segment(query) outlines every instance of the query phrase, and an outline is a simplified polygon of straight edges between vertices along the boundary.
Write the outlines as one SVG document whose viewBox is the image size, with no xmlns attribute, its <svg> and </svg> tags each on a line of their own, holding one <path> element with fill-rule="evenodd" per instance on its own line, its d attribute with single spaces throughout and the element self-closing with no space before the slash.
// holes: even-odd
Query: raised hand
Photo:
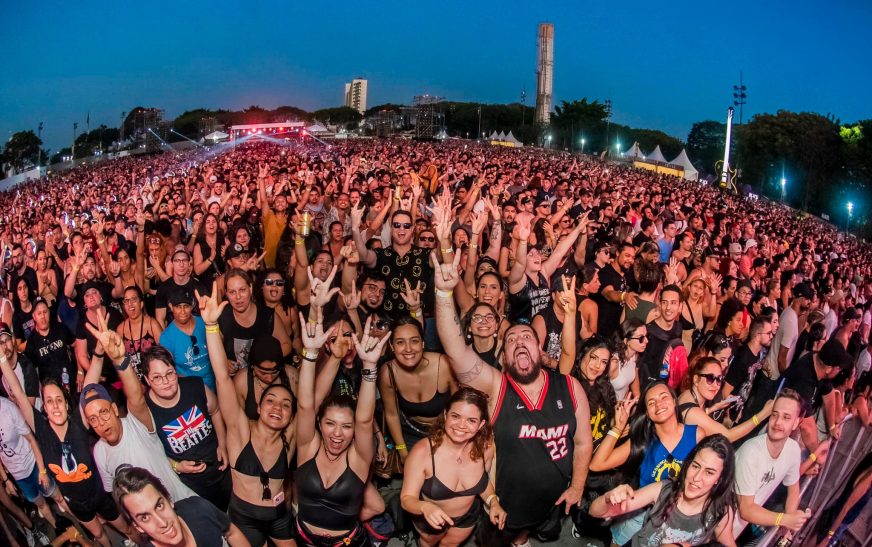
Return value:
<svg viewBox="0 0 872 547">
<path fill-rule="evenodd" d="M 352 341 L 363 364 L 363 368 L 373 369 L 377 367 L 378 361 L 391 334 L 390 330 L 379 341 L 378 337 L 370 335 L 373 316 L 369 316 L 365 324 L 363 334 L 360 340 L 356 338 L 352 337 Z"/>
<path fill-rule="evenodd" d="M 472 228 L 472 233 L 480 235 L 484 229 L 487 225 L 488 219 L 488 213 L 486 209 L 479 214 L 474 213 L 470 213 L 471 222 Z"/>
<path fill-rule="evenodd" d="M 363 218 L 364 210 L 363 204 L 356 207 L 352 207 L 350 211 L 352 230 L 359 230 Z"/>
<path fill-rule="evenodd" d="M 357 290 L 355 283 L 352 283 L 351 292 L 348 294 L 343 293 L 342 296 L 345 307 L 347 311 L 355 309 L 360 305 L 360 296 Z"/>
<path fill-rule="evenodd" d="M 218 298 L 217 281 L 214 280 L 211 295 L 201 295 L 195 289 L 195 297 L 197 301 L 201 317 L 206 325 L 211 325 L 217 324 L 223 310 L 228 304 L 227 300 L 219 303 Z"/>
<path fill-rule="evenodd" d="M 461 253 L 456 253 L 453 262 L 445 264 L 439 263 L 434 250 L 431 254 L 431 263 L 435 271 L 434 278 L 435 288 L 444 291 L 451 291 L 458 284 L 460 277 L 458 266 L 460 261 Z"/>
<path fill-rule="evenodd" d="M 305 319 L 302 313 L 299 314 L 301 327 L 301 336 L 304 349 L 313 352 L 318 352 L 337 329 L 338 324 L 335 324 L 325 332 L 323 326 L 323 312 L 322 308 L 313 306 L 317 318 L 315 321 Z"/>
<path fill-rule="evenodd" d="M 359 263 L 360 259 L 355 245 L 352 244 L 344 246 L 340 249 L 340 256 L 350 265 L 355 265 Z"/>
<path fill-rule="evenodd" d="M 330 289 L 337 270 L 338 266 L 334 265 L 326 280 L 322 281 L 314 276 L 311 265 L 307 271 L 311 289 L 311 305 L 323 308 L 330 300 L 334 295 L 340 291 L 339 287 Z"/>
<path fill-rule="evenodd" d="M 557 292 L 557 301 L 562 308 L 565 314 L 570 315 L 575 314 L 577 307 L 577 299 L 575 290 L 577 277 L 571 275 L 568 282 L 566 275 L 561 275 L 562 285 L 563 289 Z"/>
<path fill-rule="evenodd" d="M 101 310 L 98 310 L 98 323 L 97 328 L 88 322 L 84 322 L 86 327 L 104 349 L 107 356 L 111 359 L 113 363 L 120 363 L 124 358 L 126 354 L 123 341 L 119 335 L 114 330 L 109 328 L 108 323 L 108 315 Z"/>
<path fill-rule="evenodd" d="M 420 279 L 417 282 L 416 286 L 413 290 L 407 278 L 403 280 L 404 286 L 404 291 L 400 294 L 410 312 L 415 312 L 421 309 L 421 297 L 423 290 Z"/>
<path fill-rule="evenodd" d="M 517 215 L 516 219 L 515 236 L 519 241 L 525 241 L 529 239 L 531 232 L 531 225 L 532 215 L 526 213 Z"/>
</svg>

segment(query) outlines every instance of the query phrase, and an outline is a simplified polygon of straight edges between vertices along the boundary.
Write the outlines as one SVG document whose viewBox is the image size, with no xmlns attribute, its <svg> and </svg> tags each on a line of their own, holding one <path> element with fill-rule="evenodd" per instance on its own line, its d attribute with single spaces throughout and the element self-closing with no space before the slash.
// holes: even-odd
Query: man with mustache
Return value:
<svg viewBox="0 0 872 547">
<path fill-rule="evenodd" d="M 489 408 L 497 452 L 496 495 L 508 514 L 505 529 L 507 537 L 517 546 L 529 545 L 530 532 L 537 532 L 540 537 L 553 535 L 555 524 L 559 534 L 559 521 L 556 506 L 566 503 L 565 513 L 580 502 L 592 452 L 589 407 L 583 389 L 577 380 L 543 367 L 544 354 L 535 331 L 528 325 L 515 324 L 507 329 L 501 358 L 502 372 L 488 365 L 466 344 L 452 295 L 458 280 L 459 253 L 451 264 L 437 264 L 435 253 L 431 258 L 435 271 L 437 326 L 440 338 L 459 383 L 478 389 L 489 395 Z"/>
</svg>

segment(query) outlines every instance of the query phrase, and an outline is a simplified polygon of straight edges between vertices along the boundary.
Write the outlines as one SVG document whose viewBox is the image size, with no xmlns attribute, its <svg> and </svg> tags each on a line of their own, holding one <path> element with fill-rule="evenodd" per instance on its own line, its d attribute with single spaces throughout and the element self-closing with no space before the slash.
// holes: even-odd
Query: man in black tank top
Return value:
<svg viewBox="0 0 872 547">
<path fill-rule="evenodd" d="M 526 325 L 514 325 L 505 332 L 501 372 L 483 362 L 465 342 L 451 292 L 459 279 L 456 263 L 439 265 L 436 274 L 436 316 L 439 335 L 459 383 L 478 389 L 489 395 L 489 406 L 497 453 L 496 492 L 508 515 L 505 527 L 507 535 L 516 544 L 523 544 L 531 533 L 539 532 L 544 536 L 559 530 L 559 520 L 554 512 L 565 503 L 565 513 L 580 502 L 592 452 L 590 420 L 586 395 L 577 380 L 543 368 L 541 344 L 532 328 Z"/>
<path fill-rule="evenodd" d="M 226 511 L 229 503 L 232 485 L 224 444 L 225 426 L 218 407 L 217 397 L 203 382 L 200 377 L 179 377 L 176 373 L 171 352 L 160 346 L 155 346 L 143 353 L 142 368 L 145 380 L 150 387 L 144 398 L 153 418 L 157 435 L 163 446 L 165 453 L 182 482 L 200 496 L 208 500 L 221 510 Z"/>
</svg>

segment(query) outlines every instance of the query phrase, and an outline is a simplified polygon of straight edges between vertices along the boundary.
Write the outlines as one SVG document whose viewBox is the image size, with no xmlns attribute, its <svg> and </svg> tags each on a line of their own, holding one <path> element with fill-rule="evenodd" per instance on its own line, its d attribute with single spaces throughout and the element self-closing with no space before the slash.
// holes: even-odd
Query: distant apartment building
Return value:
<svg viewBox="0 0 872 547">
<path fill-rule="evenodd" d="M 345 106 L 353 108 L 363 114 L 367 108 L 367 79 L 357 78 L 348 83 L 345 84 Z"/>
</svg>

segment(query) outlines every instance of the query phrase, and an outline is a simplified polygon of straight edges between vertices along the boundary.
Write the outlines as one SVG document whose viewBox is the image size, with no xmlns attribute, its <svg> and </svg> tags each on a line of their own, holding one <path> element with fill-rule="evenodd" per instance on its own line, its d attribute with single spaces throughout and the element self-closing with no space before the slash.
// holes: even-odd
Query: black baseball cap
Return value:
<svg viewBox="0 0 872 547">
<path fill-rule="evenodd" d="M 171 305 L 188 304 L 193 306 L 194 302 L 194 297 L 190 290 L 186 287 L 175 287 L 170 293 L 168 297 L 168 303 Z"/>
</svg>

